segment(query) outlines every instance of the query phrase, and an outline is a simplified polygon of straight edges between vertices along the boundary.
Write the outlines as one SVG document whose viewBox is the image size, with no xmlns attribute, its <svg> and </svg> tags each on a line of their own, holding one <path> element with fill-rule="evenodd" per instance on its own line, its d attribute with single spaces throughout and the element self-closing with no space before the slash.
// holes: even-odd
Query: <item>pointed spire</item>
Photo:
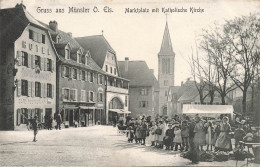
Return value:
<svg viewBox="0 0 260 167">
<path fill-rule="evenodd" d="M 161 47 L 159 54 L 160 55 L 170 55 L 174 54 L 171 41 L 170 35 L 168 27 L 168 23 L 166 19 L 166 24 L 165 28 L 162 42 Z M 167 18 L 167 15 L 166 16 Z"/>
</svg>

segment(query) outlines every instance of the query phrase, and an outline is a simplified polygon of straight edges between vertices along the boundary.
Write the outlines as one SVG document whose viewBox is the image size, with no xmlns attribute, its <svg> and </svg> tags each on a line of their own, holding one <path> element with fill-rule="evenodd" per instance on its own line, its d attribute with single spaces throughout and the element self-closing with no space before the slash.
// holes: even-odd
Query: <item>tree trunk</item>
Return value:
<svg viewBox="0 0 260 167">
<path fill-rule="evenodd" d="M 220 104 L 225 105 L 226 104 L 225 101 L 225 96 L 223 95 L 221 95 L 221 99 L 222 103 Z"/>
<path fill-rule="evenodd" d="M 214 91 L 211 91 L 210 94 L 210 105 L 212 105 L 214 101 Z"/>
<path fill-rule="evenodd" d="M 246 113 L 247 111 L 246 112 L 246 108 L 247 110 L 246 105 L 247 92 L 245 89 L 243 92 L 242 107 L 242 113 Z"/>
</svg>

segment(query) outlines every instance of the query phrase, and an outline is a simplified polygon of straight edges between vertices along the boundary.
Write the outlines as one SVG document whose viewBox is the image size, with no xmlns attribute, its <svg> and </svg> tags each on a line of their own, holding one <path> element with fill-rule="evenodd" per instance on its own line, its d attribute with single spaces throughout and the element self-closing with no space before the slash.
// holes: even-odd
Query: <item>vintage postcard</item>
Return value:
<svg viewBox="0 0 260 167">
<path fill-rule="evenodd" d="M 256 0 L 142 0 L 128 0 L 124 1 L 114 0 L 0 0 L 0 166 L 246 166 L 259 166 L 260 162 L 260 38 L 260 2 Z"/>
</svg>

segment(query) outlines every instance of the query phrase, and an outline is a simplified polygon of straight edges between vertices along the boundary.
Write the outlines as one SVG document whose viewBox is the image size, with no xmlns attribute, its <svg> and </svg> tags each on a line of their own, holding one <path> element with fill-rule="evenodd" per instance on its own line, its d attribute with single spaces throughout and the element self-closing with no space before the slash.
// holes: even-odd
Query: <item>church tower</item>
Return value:
<svg viewBox="0 0 260 167">
<path fill-rule="evenodd" d="M 170 86 L 174 86 L 174 82 L 175 54 L 173 50 L 169 31 L 168 27 L 168 23 L 166 20 L 166 24 L 163 37 L 160 51 L 158 54 L 158 76 L 160 92 L 159 95 L 159 115 L 166 115 L 170 116 L 169 110 L 168 112 L 167 110 L 167 99 L 168 91 Z"/>
</svg>

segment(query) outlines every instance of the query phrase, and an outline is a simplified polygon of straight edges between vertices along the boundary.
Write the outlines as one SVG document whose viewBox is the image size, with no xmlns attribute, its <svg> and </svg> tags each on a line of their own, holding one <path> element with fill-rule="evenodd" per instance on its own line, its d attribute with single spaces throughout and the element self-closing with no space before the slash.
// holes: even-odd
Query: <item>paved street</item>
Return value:
<svg viewBox="0 0 260 167">
<path fill-rule="evenodd" d="M 62 165 L 71 166 L 152 166 L 175 166 L 190 165 L 189 161 L 180 157 L 178 152 L 170 151 L 160 150 L 146 146 L 142 146 L 138 144 L 130 144 L 126 141 L 126 137 L 120 134 L 118 134 L 116 128 L 109 126 L 93 126 L 95 127 L 79 128 L 71 128 L 58 131 L 54 130 L 50 131 L 44 130 L 39 131 L 37 143 L 32 142 L 33 135 L 33 131 L 0 131 L 0 166 L 12 166 L 16 165 L 33 166 L 39 166 L 47 165 L 58 166 Z M 235 166 L 235 161 L 230 161 L 226 162 L 218 162 L 210 163 L 211 166 Z M 209 163 L 204 162 L 199 164 L 201 166 L 209 166 Z M 242 162 L 238 163 L 242 165 Z"/>
</svg>

